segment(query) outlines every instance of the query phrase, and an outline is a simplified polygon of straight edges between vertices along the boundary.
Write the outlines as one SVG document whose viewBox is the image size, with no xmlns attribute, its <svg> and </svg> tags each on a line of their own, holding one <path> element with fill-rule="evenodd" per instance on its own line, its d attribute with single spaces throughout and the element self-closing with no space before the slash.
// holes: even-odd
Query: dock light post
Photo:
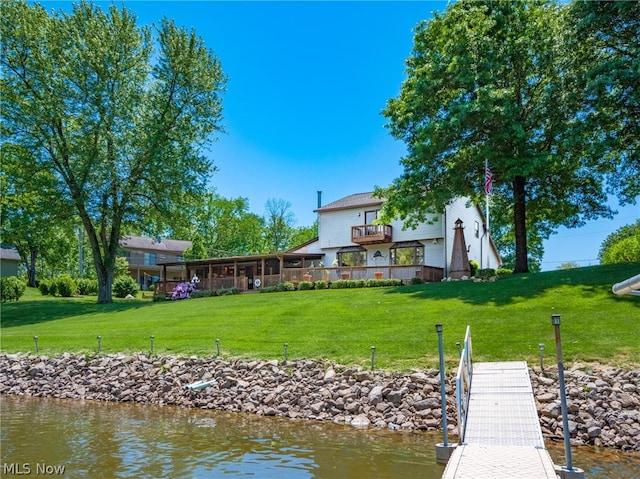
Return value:
<svg viewBox="0 0 640 479">
<path fill-rule="evenodd" d="M 372 372 L 374 370 L 375 358 L 375 351 L 376 347 L 375 346 L 371 346 L 371 368 Z"/>
<path fill-rule="evenodd" d="M 550 317 L 553 327 L 554 325 L 555 333 L 556 353 L 557 357 L 559 381 L 559 385 L 561 401 L 563 428 L 564 434 L 565 452 L 567 464 L 566 469 L 562 468 L 560 474 L 563 479 L 573 479 L 584 478 L 584 471 L 573 467 L 572 461 L 570 441 L 570 435 L 568 423 L 567 403 L 565 387 L 564 371 L 562 349 L 560 331 L 560 315 L 555 314 Z"/>
<path fill-rule="evenodd" d="M 216 339 L 215 342 L 216 342 L 217 356 L 218 358 L 220 355 L 220 339 Z"/>
<path fill-rule="evenodd" d="M 445 376 L 445 369 L 443 343 L 443 326 L 441 323 L 437 323 L 435 327 L 438 337 L 440 380 L 441 403 L 442 415 L 443 443 L 436 444 L 436 462 L 440 464 L 446 464 L 451 456 L 455 447 L 448 444 L 447 414 L 446 401 Z M 457 343 L 459 349 L 460 343 Z"/>
<path fill-rule="evenodd" d="M 152 334 L 150 337 L 150 351 L 152 355 L 154 351 L 154 337 Z"/>
<path fill-rule="evenodd" d="M 288 358 L 288 343 L 284 343 L 284 354 L 285 362 L 287 362 Z"/>
<path fill-rule="evenodd" d="M 540 364 L 541 371 L 544 371 L 544 354 L 545 344 L 543 343 L 539 343 Z"/>
<path fill-rule="evenodd" d="M 101 351 L 101 337 L 99 334 L 97 337 L 98 351 L 99 354 Z"/>
<path fill-rule="evenodd" d="M 38 336 L 33 336 L 34 341 L 35 345 L 35 350 L 37 355 L 39 353 Z"/>
</svg>

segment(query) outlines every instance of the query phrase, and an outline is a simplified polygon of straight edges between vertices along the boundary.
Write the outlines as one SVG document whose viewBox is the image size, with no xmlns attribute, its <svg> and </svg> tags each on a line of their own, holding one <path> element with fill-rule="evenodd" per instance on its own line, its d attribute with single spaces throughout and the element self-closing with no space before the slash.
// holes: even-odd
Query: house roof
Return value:
<svg viewBox="0 0 640 479">
<path fill-rule="evenodd" d="M 121 239 L 120 243 L 124 248 L 131 249 L 147 250 L 169 252 L 174 252 L 183 253 L 184 251 L 192 246 L 192 241 L 177 240 L 166 238 L 156 238 L 136 236 L 125 236 Z"/>
<path fill-rule="evenodd" d="M 21 259 L 19 254 L 17 250 L 13 247 L 7 247 L 3 246 L 1 247 L 0 248 L 0 258 L 3 260 L 16 261 L 20 261 Z"/>
<path fill-rule="evenodd" d="M 191 260 L 187 260 L 171 262 L 162 262 L 157 264 L 168 266 L 185 265 L 190 267 L 202 265 L 221 265 L 232 264 L 237 262 L 242 263 L 247 263 L 256 261 L 273 259 L 278 260 L 283 259 L 287 260 L 306 259 L 321 259 L 324 257 L 324 253 L 296 253 L 285 252 L 281 253 L 273 253 L 254 255 L 213 258 Z"/>
<path fill-rule="evenodd" d="M 314 210 L 314 212 L 323 212 L 335 210 L 348 209 L 369 206 L 380 206 L 384 201 L 384 199 L 376 198 L 373 196 L 373 192 L 368 192 L 366 193 L 361 193 L 350 195 Z"/>
</svg>

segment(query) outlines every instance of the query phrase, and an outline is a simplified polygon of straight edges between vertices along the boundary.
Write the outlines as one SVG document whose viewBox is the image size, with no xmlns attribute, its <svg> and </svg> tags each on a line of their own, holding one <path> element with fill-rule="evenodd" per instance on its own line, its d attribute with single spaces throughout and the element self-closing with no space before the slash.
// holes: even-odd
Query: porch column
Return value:
<svg viewBox="0 0 640 479">
<path fill-rule="evenodd" d="M 166 269 L 166 265 L 163 265 L 162 268 L 163 274 L 161 279 L 163 286 L 163 294 L 166 294 L 167 290 L 166 292 L 167 287 L 166 282 L 167 273 Z"/>
<path fill-rule="evenodd" d="M 234 260 L 234 287 L 238 288 L 238 272 L 239 274 L 237 260 Z"/>
<path fill-rule="evenodd" d="M 208 275 L 208 284 L 207 288 L 208 290 L 212 290 L 213 288 L 213 266 L 211 262 L 209 262 Z"/>
<path fill-rule="evenodd" d="M 280 282 L 284 282 L 284 260 L 283 256 L 279 256 L 278 258 L 279 260 L 280 278 Z"/>
<path fill-rule="evenodd" d="M 265 282 L 265 277 L 264 279 L 265 274 L 265 270 L 266 266 L 265 259 L 263 256 L 261 259 L 261 274 L 260 276 L 261 284 L 264 288 Z"/>
</svg>

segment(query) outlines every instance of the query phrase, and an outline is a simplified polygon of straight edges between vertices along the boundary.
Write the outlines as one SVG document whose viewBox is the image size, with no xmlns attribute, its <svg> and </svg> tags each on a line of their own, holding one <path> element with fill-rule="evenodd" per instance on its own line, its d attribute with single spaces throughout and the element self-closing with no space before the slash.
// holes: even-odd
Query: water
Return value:
<svg viewBox="0 0 640 479">
<path fill-rule="evenodd" d="M 102 478 L 230 478 L 247 477 L 295 479 L 314 478 L 408 478 L 439 479 L 445 467 L 435 464 L 435 444 L 443 439 L 438 434 L 401 432 L 373 429 L 356 429 L 350 426 L 200 410 L 137 405 L 0 396 L 1 412 L 1 477 L 16 477 L 27 474 L 37 477 Z M 589 448 L 573 449 L 573 464 L 585 470 L 588 478 L 607 479 L 640 478 L 640 456 Z M 550 444 L 550 452 L 556 462 L 563 463 L 562 444 Z"/>
</svg>

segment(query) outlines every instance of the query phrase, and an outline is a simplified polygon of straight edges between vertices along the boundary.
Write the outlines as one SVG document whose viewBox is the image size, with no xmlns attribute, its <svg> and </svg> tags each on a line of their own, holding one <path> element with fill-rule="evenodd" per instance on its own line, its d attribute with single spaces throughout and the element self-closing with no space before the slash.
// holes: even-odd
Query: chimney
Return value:
<svg viewBox="0 0 640 479">
<path fill-rule="evenodd" d="M 322 192 L 323 191 L 319 190 L 317 192 L 317 208 L 321 208 L 322 204 Z"/>
</svg>

